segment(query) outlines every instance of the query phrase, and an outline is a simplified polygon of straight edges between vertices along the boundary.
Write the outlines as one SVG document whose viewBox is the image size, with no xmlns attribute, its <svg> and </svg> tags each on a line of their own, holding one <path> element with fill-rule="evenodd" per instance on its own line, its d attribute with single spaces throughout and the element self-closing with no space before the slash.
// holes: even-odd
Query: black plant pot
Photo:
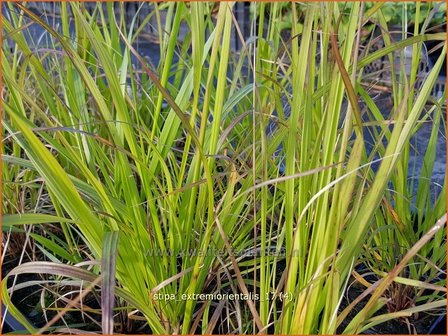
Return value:
<svg viewBox="0 0 448 336">
<path fill-rule="evenodd" d="M 446 314 L 438 317 L 433 323 L 430 328 L 428 332 L 428 334 L 435 335 L 446 335 L 447 333 L 447 327 Z"/>
<path fill-rule="evenodd" d="M 1 334 L 4 334 L 8 332 L 26 331 L 26 328 L 17 320 L 7 311 L 5 306 L 2 302 L 2 309 L 1 307 L 2 313 L 2 319 L 4 314 L 6 313 L 6 317 L 4 318 L 4 322 L 2 330 L 1 329 Z"/>
</svg>

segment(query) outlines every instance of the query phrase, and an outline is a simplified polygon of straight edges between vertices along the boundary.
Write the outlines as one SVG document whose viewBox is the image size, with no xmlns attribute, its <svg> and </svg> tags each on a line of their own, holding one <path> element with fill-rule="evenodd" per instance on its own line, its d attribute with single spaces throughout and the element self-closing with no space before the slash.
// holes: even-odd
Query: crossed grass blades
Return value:
<svg viewBox="0 0 448 336">
<path fill-rule="evenodd" d="M 94 295 L 101 288 L 100 307 L 82 311 L 105 333 L 114 333 L 114 316 L 125 316 L 129 323 L 142 322 L 151 333 L 256 333 L 333 334 L 344 325 L 342 332 L 354 334 L 386 321 L 445 306 L 445 281 L 439 277 L 444 264 L 446 196 L 442 193 L 431 204 L 429 182 L 420 183 L 417 198 L 418 231 L 411 228 L 411 204 L 404 201 L 412 191 L 407 182 L 410 141 L 424 120 L 435 120 L 420 180 L 430 180 L 439 127 L 443 122 L 440 101 L 429 98 L 446 55 L 446 44 L 420 89 L 414 87 L 423 41 L 445 41 L 445 34 L 425 33 L 430 17 L 415 27 L 414 35 L 397 42 L 391 41 L 381 3 L 366 10 L 363 3 L 355 2 L 347 9 L 333 3 L 287 4 L 251 3 L 251 39 L 244 40 L 230 3 L 152 3 L 150 15 L 139 21 L 139 11 L 129 20 L 122 4 L 99 4 L 90 12 L 82 3 L 60 3 L 60 27 L 50 26 L 48 16 L 39 16 L 22 4 L 5 3 L 10 13 L 3 18 L 2 72 L 3 76 L 3 232 L 26 232 L 26 239 L 39 248 L 38 259 L 15 267 L 6 278 L 25 273 L 45 273 L 55 276 L 43 278 L 42 287 L 72 277 L 71 286 L 89 286 L 85 295 Z M 392 77 L 393 106 L 389 115 L 384 117 L 364 85 L 362 68 L 385 56 L 389 57 L 409 46 L 414 46 L 410 74 L 402 66 Z M 80 294 L 39 330 L 10 302 L 14 287 L 4 278 L 1 296 L 10 311 L 30 333 L 59 330 L 55 324 L 85 297 Z M 162 62 L 155 68 L 133 46 L 139 34 L 154 17 Z M 385 47 L 359 56 L 363 26 L 370 22 L 381 26 Z M 387 297 L 396 284 L 405 284 L 417 292 L 414 304 L 374 315 L 383 307 L 393 307 Z M 367 287 L 360 297 L 343 310 L 339 307 L 351 275 Z M 180 295 L 219 294 L 246 294 L 246 301 L 179 300 Z M 27 35 L 30 24 L 43 26 L 48 47 L 42 48 Z M 376 270 L 377 280 L 372 284 L 354 270 L 362 263 Z M 374 125 L 376 146 L 369 153 L 365 136 L 367 125 Z M 242 48 L 236 53 L 231 50 L 232 30 L 241 40 Z M 364 297 L 368 301 L 348 323 L 347 316 Z M 278 25 L 286 13 L 291 17 L 291 25 Z M 183 25 L 189 30 L 181 42 L 177 38 Z M 291 38 L 285 39 L 280 29 L 289 29 Z M 150 257 L 148 251 L 162 251 L 158 257 Z M 158 300 L 154 297 L 173 297 L 173 300 Z M 398 248 L 386 248 L 398 240 Z M 206 253 L 210 248 L 223 253 Z M 376 253 L 376 246 L 387 247 Z M 415 17 L 420 16 L 417 2 Z M 49 223 L 58 224 L 50 231 Z M 33 285 L 27 281 L 20 288 Z"/>
</svg>

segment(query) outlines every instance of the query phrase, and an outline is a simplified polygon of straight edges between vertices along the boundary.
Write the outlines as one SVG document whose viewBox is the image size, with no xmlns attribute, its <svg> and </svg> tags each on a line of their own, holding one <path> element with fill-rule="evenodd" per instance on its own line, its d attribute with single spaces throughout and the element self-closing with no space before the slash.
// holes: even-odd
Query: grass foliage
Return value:
<svg viewBox="0 0 448 336">
<path fill-rule="evenodd" d="M 3 17 L 2 75 L 3 83 L 2 120 L 3 232 L 22 232 L 38 246 L 42 260 L 21 265 L 6 276 L 24 273 L 46 273 L 92 283 L 101 289 L 102 331 L 112 333 L 114 317 L 122 310 L 133 321 L 143 320 L 152 333 L 221 333 L 334 334 L 337 330 L 354 335 L 386 320 L 445 307 L 445 233 L 446 194 L 439 191 L 432 200 L 431 177 L 436 157 L 437 138 L 447 125 L 442 110 L 443 98 L 436 101 L 430 97 L 446 55 L 445 34 L 426 33 L 427 22 L 420 20 L 419 2 L 416 6 L 414 36 L 392 41 L 380 3 L 366 10 L 360 1 L 343 10 L 333 2 L 295 5 L 251 3 L 252 39 L 241 40 L 242 48 L 236 53 L 231 50 L 232 34 L 243 38 L 232 11 L 233 3 L 159 3 L 143 21 L 127 18 L 122 4 L 98 4 L 91 13 L 83 3 L 61 3 L 60 27 L 18 3 L 4 3 L 10 14 Z M 411 70 L 393 69 L 391 113 L 384 116 L 364 84 L 362 67 L 413 46 Z M 161 62 L 153 66 L 135 50 L 135 40 L 151 18 L 156 18 Z M 411 138 L 427 122 L 434 123 L 419 177 L 409 182 Z M 440 41 L 441 54 L 420 88 L 415 87 L 422 45 L 426 41 Z M 369 22 L 380 24 L 385 46 L 374 52 L 362 52 L 361 28 Z M 340 307 L 349 282 L 353 277 L 367 287 L 359 299 L 366 298 L 362 308 Z M 380 313 L 398 285 L 410 287 L 414 298 L 412 305 Z M 37 331 L 10 302 L 9 281 L 3 281 L 2 296 L 10 311 L 31 332 Z M 198 294 L 247 294 L 247 300 L 180 299 Z M 41 48 L 27 30 L 32 23 L 44 28 L 47 48 Z M 370 268 L 377 282 L 371 282 L 358 272 L 360 264 Z M 286 7 L 291 18 L 291 27 L 280 26 Z M 182 40 L 177 39 L 183 26 L 189 28 Z M 285 38 L 281 29 L 290 28 L 291 39 Z M 46 229 L 50 222 L 58 224 L 56 232 Z M 368 147 L 367 134 L 375 141 L 373 148 Z M 158 300 L 158 294 L 176 299 Z M 419 183 L 416 196 L 413 183 Z"/>
</svg>

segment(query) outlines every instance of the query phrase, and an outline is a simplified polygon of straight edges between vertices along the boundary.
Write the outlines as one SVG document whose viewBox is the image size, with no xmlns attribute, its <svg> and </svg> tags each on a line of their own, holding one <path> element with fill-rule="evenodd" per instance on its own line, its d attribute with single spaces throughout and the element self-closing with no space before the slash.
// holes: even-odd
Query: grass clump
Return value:
<svg viewBox="0 0 448 336">
<path fill-rule="evenodd" d="M 123 7 L 98 3 L 90 12 L 83 3 L 60 3 L 60 27 L 55 27 L 22 4 L 6 4 L 9 15 L 4 18 L 3 70 L 3 176 L 10 198 L 3 202 L 5 229 L 25 230 L 30 225 L 60 222 L 61 230 L 53 234 L 44 231 L 30 237 L 45 251 L 39 260 L 16 267 L 8 276 L 24 273 L 48 273 L 58 277 L 70 277 L 90 283 L 87 292 L 94 296 L 101 287 L 101 324 L 104 334 L 117 330 L 115 315 L 124 314 L 130 321 L 141 321 L 150 333 L 232 333 L 333 334 L 344 324 L 343 332 L 354 334 L 399 315 L 440 308 L 445 293 L 439 293 L 444 281 L 438 278 L 446 258 L 435 251 L 446 240 L 442 229 L 447 200 L 441 193 L 432 204 L 429 182 L 419 182 L 416 205 L 417 230 L 408 226 L 414 211 L 409 201 L 413 188 L 407 182 L 410 140 L 425 119 L 435 118 L 420 181 L 429 181 L 434 162 L 438 131 L 443 121 L 440 100 L 424 113 L 447 51 L 445 46 L 419 91 L 413 87 L 418 72 L 419 52 L 425 40 L 444 41 L 445 34 L 427 34 L 417 23 L 415 36 L 391 43 L 387 30 L 383 31 L 384 47 L 365 56 L 359 54 L 363 26 L 370 21 L 386 24 L 381 5 L 366 9 L 363 3 L 354 3 L 343 13 L 337 4 L 251 4 L 253 38 L 244 40 L 233 13 L 234 3 L 193 3 L 153 4 L 151 14 L 140 23 L 137 12 L 129 23 Z M 363 85 L 363 67 L 413 44 L 414 50 L 411 74 L 402 67 L 392 77 L 393 109 L 384 117 Z M 152 66 L 140 55 L 136 43 L 140 31 L 155 17 L 161 63 Z M 392 303 L 387 300 L 397 283 L 433 291 L 428 297 L 416 293 L 415 305 L 398 304 L 396 311 L 381 315 L 374 313 Z M 366 286 L 367 303 L 348 324 L 347 317 L 354 305 L 342 310 L 341 303 L 352 274 Z M 42 26 L 48 48 L 33 46 L 26 31 L 31 23 Z M 35 205 L 39 190 L 49 196 L 48 208 L 19 206 L 18 192 L 30 188 L 25 201 Z M 10 310 L 30 332 L 38 331 L 10 302 L 7 280 L 3 282 L 3 294 Z M 366 282 L 356 270 L 360 264 L 368 265 L 378 275 L 375 283 Z M 234 53 L 231 48 L 232 31 L 241 39 L 242 49 Z M 65 314 L 67 309 L 52 318 L 40 331 L 46 330 Z M 287 12 L 293 18 L 290 26 L 278 25 Z M 367 146 L 366 134 L 372 125 L 373 150 Z M 417 256 L 423 260 L 431 260 L 431 264 L 409 263 Z M 279 32 L 287 27 L 291 33 L 288 40 Z M 180 31 L 187 26 L 187 33 L 179 40 Z M 39 188 L 27 182 L 39 179 Z M 81 294 L 72 301 L 83 300 Z"/>
</svg>

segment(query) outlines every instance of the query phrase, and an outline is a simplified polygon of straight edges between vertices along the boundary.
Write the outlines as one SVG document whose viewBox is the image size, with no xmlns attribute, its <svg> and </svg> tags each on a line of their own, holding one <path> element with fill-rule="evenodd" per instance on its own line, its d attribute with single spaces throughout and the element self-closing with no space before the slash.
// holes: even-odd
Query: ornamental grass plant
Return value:
<svg viewBox="0 0 448 336">
<path fill-rule="evenodd" d="M 59 3 L 58 25 L 47 15 L 39 15 L 25 3 L 3 3 L 2 89 L 2 227 L 6 252 L 14 234 L 21 236 L 35 253 L 3 275 L 2 298 L 8 310 L 29 333 L 77 329 L 108 333 L 138 330 L 156 334 L 222 333 L 331 334 L 338 332 L 355 334 L 389 320 L 446 307 L 446 230 L 446 194 L 440 191 L 431 199 L 431 175 L 437 155 L 437 139 L 446 127 L 442 99 L 431 95 L 446 56 L 446 34 L 427 32 L 428 21 L 417 20 L 412 37 L 405 34 L 400 41 L 391 40 L 381 2 L 367 9 L 361 1 L 344 8 L 332 2 L 298 4 L 250 3 L 250 37 L 246 37 L 234 14 L 235 2 L 171 2 L 150 4 L 150 14 L 142 18 L 143 3 L 131 18 L 122 3 Z M 365 85 L 363 68 L 380 59 L 390 58 L 413 45 L 411 73 L 403 66 L 393 71 L 391 88 L 393 105 L 384 115 Z M 412 136 L 428 121 L 433 125 L 415 195 L 408 176 Z M 33 325 L 11 300 L 25 288 L 39 285 L 40 307 L 47 322 Z M 419 88 L 415 86 L 422 45 L 429 40 L 440 43 L 439 56 Z M 160 61 L 157 65 L 141 55 L 137 44 L 150 23 L 160 50 Z M 383 48 L 361 54 L 364 26 L 373 23 L 382 28 Z M 414 296 L 412 305 L 391 309 L 392 290 L 401 284 L 410 287 Z M 366 287 L 352 305 L 340 306 L 353 278 Z M 41 280 L 20 280 L 22 274 L 42 274 Z M 360 271 L 364 267 L 376 274 L 373 283 Z M 39 40 L 31 34 L 33 24 L 43 28 Z M 83 315 L 77 322 L 67 318 L 75 309 Z M 236 51 L 231 47 L 234 37 L 242 47 Z M 416 3 L 414 17 L 419 18 L 420 3 Z M 281 24 L 288 16 L 291 24 Z M 446 190 L 446 178 L 440 190 Z"/>
</svg>

